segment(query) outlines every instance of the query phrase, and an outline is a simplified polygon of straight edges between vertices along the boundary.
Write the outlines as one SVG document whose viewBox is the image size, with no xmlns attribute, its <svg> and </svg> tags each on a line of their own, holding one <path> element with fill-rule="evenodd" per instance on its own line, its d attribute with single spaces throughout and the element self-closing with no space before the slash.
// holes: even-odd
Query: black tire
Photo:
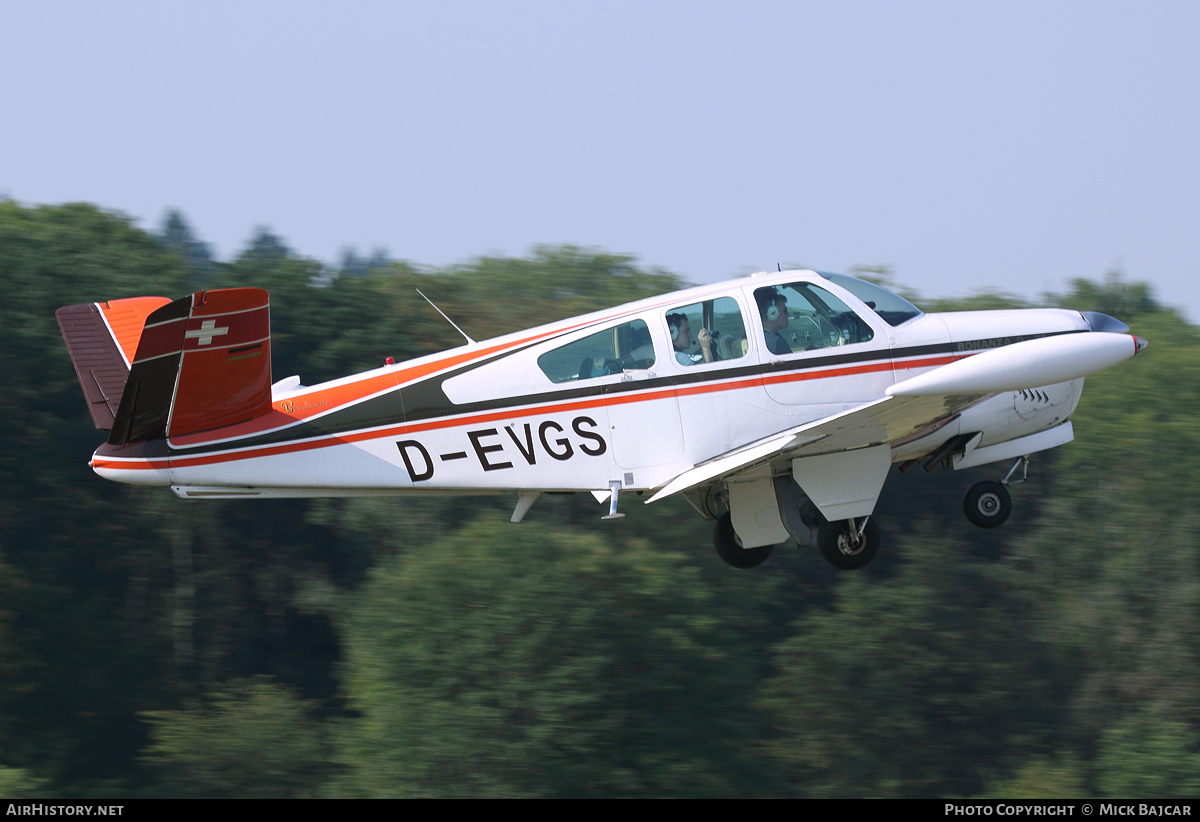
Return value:
<svg viewBox="0 0 1200 822">
<path fill-rule="evenodd" d="M 881 543 L 881 533 L 878 525 L 872 516 L 867 522 L 857 546 L 849 539 L 851 524 L 845 520 L 826 523 L 818 529 L 818 547 L 822 555 L 829 564 L 840 570 L 857 570 L 870 563 L 877 553 Z"/>
<path fill-rule="evenodd" d="M 964 499 L 964 512 L 969 521 L 980 528 L 991 529 L 1002 525 L 1010 516 L 1012 509 L 1012 500 L 1008 489 L 999 482 L 983 481 L 971 487 Z"/>
<path fill-rule="evenodd" d="M 727 512 L 718 521 L 714 530 L 714 546 L 719 557 L 727 564 L 735 568 L 746 569 L 755 567 L 763 563 L 772 553 L 774 546 L 770 545 L 747 549 L 743 548 L 732 524 L 731 515 Z"/>
</svg>

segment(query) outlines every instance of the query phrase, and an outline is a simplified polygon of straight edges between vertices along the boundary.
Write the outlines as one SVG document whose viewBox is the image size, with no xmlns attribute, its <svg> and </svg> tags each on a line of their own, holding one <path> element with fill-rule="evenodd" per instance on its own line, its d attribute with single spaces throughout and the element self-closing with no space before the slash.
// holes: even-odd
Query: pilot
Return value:
<svg viewBox="0 0 1200 822">
<path fill-rule="evenodd" d="M 690 329 L 690 325 L 685 315 L 681 313 L 667 314 L 666 319 L 671 336 L 676 358 L 680 364 L 689 366 L 701 362 L 714 362 L 714 357 L 712 351 L 712 336 L 708 329 L 701 329 L 698 336 L 702 352 L 702 360 L 697 360 L 687 352 L 694 344 Z"/>
<path fill-rule="evenodd" d="M 779 355 L 792 354 L 792 348 L 780 332 L 787 327 L 789 321 L 786 298 L 773 288 L 762 288 L 755 291 L 755 299 L 758 306 L 763 323 L 766 347 L 773 354 Z"/>
</svg>

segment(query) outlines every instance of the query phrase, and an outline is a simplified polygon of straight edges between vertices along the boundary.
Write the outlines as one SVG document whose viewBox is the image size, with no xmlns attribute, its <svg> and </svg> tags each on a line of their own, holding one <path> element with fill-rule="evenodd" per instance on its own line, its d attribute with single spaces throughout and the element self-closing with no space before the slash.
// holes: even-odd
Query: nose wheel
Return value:
<svg viewBox="0 0 1200 822">
<path fill-rule="evenodd" d="M 971 487 L 964 500 L 964 513 L 970 522 L 980 528 L 991 529 L 1002 525 L 1010 516 L 1012 509 L 1011 495 L 1006 487 L 999 482 L 991 481 L 983 481 Z"/>
</svg>

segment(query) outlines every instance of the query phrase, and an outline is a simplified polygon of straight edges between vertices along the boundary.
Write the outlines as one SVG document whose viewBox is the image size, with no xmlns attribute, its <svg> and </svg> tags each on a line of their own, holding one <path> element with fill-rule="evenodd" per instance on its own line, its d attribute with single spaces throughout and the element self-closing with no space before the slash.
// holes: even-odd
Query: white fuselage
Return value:
<svg viewBox="0 0 1200 822">
<path fill-rule="evenodd" d="M 128 483 L 174 486 L 188 496 L 306 496 L 519 490 L 598 491 L 617 481 L 623 488 L 649 490 L 712 458 L 775 433 L 882 398 L 890 386 L 943 365 L 1023 339 L 1088 330 L 1079 312 L 1055 309 L 924 314 L 892 326 L 849 291 L 810 272 L 785 272 L 678 292 L 310 387 L 291 379 L 277 383 L 269 417 L 132 451 L 102 447 L 92 461 L 97 474 Z M 892 445 L 893 462 L 921 457 L 958 433 L 981 432 L 980 448 L 1057 427 L 1070 417 L 1082 391 L 1082 379 L 990 396 L 913 440 Z M 827 331 L 818 320 L 796 312 L 781 333 L 793 347 L 807 340 L 812 349 L 773 354 L 756 290 L 798 281 L 811 282 L 844 303 L 862 325 Z M 711 313 L 713 303 L 725 312 L 710 321 L 736 330 L 724 336 L 725 356 L 710 363 L 696 352 L 686 364 L 674 349 L 668 315 L 685 307 Z M 617 371 L 598 374 L 597 357 L 571 358 L 610 330 Z M 566 361 L 566 377 L 546 364 Z"/>
</svg>

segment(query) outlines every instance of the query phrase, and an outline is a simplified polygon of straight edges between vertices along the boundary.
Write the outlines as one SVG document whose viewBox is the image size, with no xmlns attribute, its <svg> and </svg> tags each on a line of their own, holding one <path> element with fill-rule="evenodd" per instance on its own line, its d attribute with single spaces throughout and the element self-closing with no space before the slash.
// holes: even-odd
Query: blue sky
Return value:
<svg viewBox="0 0 1200 822">
<path fill-rule="evenodd" d="M 166 208 L 178 207 L 223 260 L 241 250 L 257 225 L 267 225 L 297 251 L 333 263 L 346 245 L 437 266 L 489 253 L 523 254 L 535 243 L 575 243 L 630 254 L 701 283 L 790 262 L 840 272 L 856 264 L 891 264 L 899 281 L 931 296 L 961 295 L 991 286 L 1029 296 L 1116 268 L 1154 285 L 1160 299 L 1200 321 L 1200 3 L 677 3 L 643 2 L 232 3 L 8 3 L 1 9 L 0 192 L 24 203 L 97 202 L 156 228 Z"/>
</svg>

